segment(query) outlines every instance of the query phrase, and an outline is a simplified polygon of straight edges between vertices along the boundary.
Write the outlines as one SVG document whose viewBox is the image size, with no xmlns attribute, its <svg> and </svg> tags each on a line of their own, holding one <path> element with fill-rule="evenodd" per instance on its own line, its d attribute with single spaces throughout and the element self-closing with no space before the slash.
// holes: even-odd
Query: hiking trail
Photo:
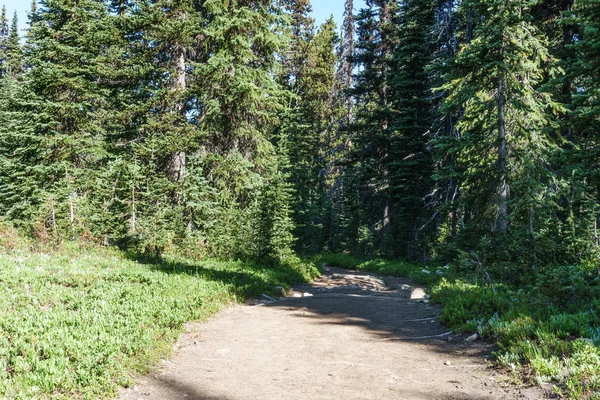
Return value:
<svg viewBox="0 0 600 400">
<path fill-rule="evenodd" d="M 374 274 L 329 267 L 315 282 L 296 286 L 283 298 L 276 301 L 256 301 L 225 309 L 207 323 L 190 323 L 176 345 L 175 355 L 153 374 L 139 378 L 136 385 L 122 391 L 120 399 L 125 400 L 322 400 L 439 399 L 443 400 L 542 399 L 542 392 L 535 388 L 521 388 L 513 385 L 509 377 L 493 370 L 488 363 L 490 346 L 484 343 L 465 341 L 466 336 L 454 334 L 439 322 L 441 306 L 430 304 L 424 288 L 405 278 L 381 277 Z"/>
</svg>

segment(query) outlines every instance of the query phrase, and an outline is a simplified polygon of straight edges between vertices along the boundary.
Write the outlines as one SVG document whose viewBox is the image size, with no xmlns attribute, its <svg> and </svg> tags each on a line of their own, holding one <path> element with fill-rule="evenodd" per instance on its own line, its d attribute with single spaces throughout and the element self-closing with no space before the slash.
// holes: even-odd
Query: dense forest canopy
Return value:
<svg viewBox="0 0 600 400">
<path fill-rule="evenodd" d="M 496 276 L 513 280 L 557 264 L 597 265 L 599 244 L 600 188 L 598 132 L 600 128 L 600 1 L 594 0 L 371 0 L 359 11 L 347 0 L 342 27 L 332 19 L 316 27 L 308 0 L 212 1 L 134 0 L 41 0 L 32 4 L 27 32 L 19 39 L 16 16 L 11 23 L 3 9 L 0 31 L 0 210 L 4 219 L 41 241 L 85 240 L 156 254 L 172 249 L 225 258 L 237 257 L 275 262 L 295 253 L 346 252 L 361 256 L 486 263 L 494 266 Z"/>
<path fill-rule="evenodd" d="M 345 0 L 341 25 L 332 18 L 317 26 L 309 0 L 34 0 L 21 36 L 18 21 L 3 8 L 0 17 L 0 393 L 12 398 L 97 398 L 115 395 L 133 371 L 143 372 L 171 348 L 185 321 L 206 317 L 229 302 L 257 296 L 278 295 L 295 282 L 312 279 L 326 265 L 407 277 L 428 285 L 428 302 L 444 304 L 438 320 L 450 329 L 497 341 L 496 362 L 535 384 L 551 383 L 553 399 L 560 393 L 572 399 L 598 398 L 600 379 L 600 0 L 366 0 L 364 8 Z"/>
</svg>

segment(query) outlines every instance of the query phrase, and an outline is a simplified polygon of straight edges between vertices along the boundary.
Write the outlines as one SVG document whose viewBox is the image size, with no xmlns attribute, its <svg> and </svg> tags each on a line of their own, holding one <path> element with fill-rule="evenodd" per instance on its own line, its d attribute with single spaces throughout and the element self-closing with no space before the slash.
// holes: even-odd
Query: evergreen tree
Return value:
<svg viewBox="0 0 600 400">
<path fill-rule="evenodd" d="M 299 78 L 298 85 L 300 100 L 298 106 L 298 119 L 295 126 L 289 129 L 290 144 L 291 179 L 294 184 L 296 196 L 296 208 L 297 236 L 304 242 L 304 247 L 314 252 L 321 248 L 325 240 L 323 229 L 324 222 L 322 216 L 325 198 L 334 178 L 335 148 L 340 145 L 340 141 L 334 129 L 334 124 L 341 116 L 341 105 L 337 100 L 335 73 L 336 58 L 335 47 L 338 39 L 334 22 L 331 18 L 321 26 L 310 43 L 306 71 Z"/>
<path fill-rule="evenodd" d="M 392 215 L 392 201 L 389 189 L 390 177 L 390 161 L 391 111 L 389 95 L 389 64 L 396 45 L 394 32 L 396 28 L 392 18 L 397 13 L 397 4 L 391 0 L 366 2 L 369 8 L 361 10 L 357 18 L 357 39 L 353 61 L 360 71 L 356 78 L 356 84 L 352 91 L 357 103 L 357 110 L 352 130 L 353 160 L 354 166 L 362 177 L 361 182 L 363 195 L 369 198 L 366 224 L 365 229 L 372 232 L 368 236 L 373 236 L 377 232 L 379 250 L 389 255 L 393 246 Z"/>
<path fill-rule="evenodd" d="M 18 19 L 17 14 L 15 11 L 12 21 L 9 35 L 6 41 L 5 49 L 6 53 L 5 73 L 11 74 L 15 79 L 23 72 L 23 60 L 22 51 L 18 29 Z"/>
<path fill-rule="evenodd" d="M 4 4 L 0 16 L 0 76 L 4 76 L 6 72 L 7 54 L 7 45 L 8 37 L 10 32 L 9 28 L 9 24 L 7 16 L 6 6 Z"/>
<path fill-rule="evenodd" d="M 46 166 L 43 187 L 48 196 L 54 198 L 54 218 L 66 237 L 74 238 L 92 227 L 86 224 L 85 212 L 91 210 L 85 205 L 94 186 L 95 177 L 106 156 L 104 141 L 106 115 L 102 105 L 106 103 L 105 93 L 99 88 L 97 67 L 102 48 L 109 45 L 102 33 L 109 17 L 103 5 L 95 1 L 81 1 L 61 0 L 41 2 L 41 8 L 32 17 L 30 42 L 26 50 L 27 63 L 31 69 L 27 76 L 29 88 L 37 98 L 43 99 L 32 116 L 37 135 L 41 138 L 41 151 L 44 156 L 42 163 Z"/>
<path fill-rule="evenodd" d="M 433 122 L 432 107 L 430 100 L 430 83 L 426 69 L 430 63 L 432 46 L 429 36 L 434 14 L 433 2 L 405 0 L 401 5 L 397 23 L 398 28 L 395 51 L 391 60 L 390 74 L 388 79 L 390 87 L 390 104 L 393 111 L 391 118 L 390 153 L 390 189 L 392 201 L 394 205 L 395 232 L 396 244 L 403 244 L 398 255 L 418 257 L 417 247 L 425 248 L 425 240 L 419 240 L 421 226 L 426 225 L 424 209 L 424 199 L 430 189 L 431 165 L 430 156 L 427 149 L 430 129 Z"/>
<path fill-rule="evenodd" d="M 479 20 L 473 31 L 473 39 L 464 46 L 457 56 L 454 71 L 443 89 L 450 91 L 446 103 L 448 111 L 462 114 L 457 126 L 461 134 L 460 147 L 455 147 L 459 168 L 463 173 L 460 178 L 463 182 L 462 191 L 469 193 L 468 204 L 479 223 L 489 224 L 491 231 L 507 234 L 510 226 L 515 232 L 528 232 L 532 237 L 536 232 L 536 222 L 544 221 L 553 206 L 555 198 L 546 195 L 549 186 L 558 184 L 548 163 L 549 150 L 553 148 L 555 141 L 546 128 L 552 125 L 554 114 L 559 108 L 550 95 L 539 88 L 545 76 L 543 65 L 550 60 L 545 36 L 531 24 L 530 2 L 518 1 L 466 1 L 463 6 L 472 10 Z"/>
</svg>

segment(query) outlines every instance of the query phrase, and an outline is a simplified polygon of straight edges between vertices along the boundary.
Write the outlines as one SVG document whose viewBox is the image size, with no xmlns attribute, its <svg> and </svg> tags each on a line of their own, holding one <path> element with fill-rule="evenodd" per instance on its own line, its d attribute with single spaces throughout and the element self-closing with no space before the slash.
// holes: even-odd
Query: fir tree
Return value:
<svg viewBox="0 0 600 400">
<path fill-rule="evenodd" d="M 4 76 L 6 74 L 7 54 L 7 45 L 8 37 L 10 32 L 9 28 L 9 24 L 7 16 L 6 6 L 3 4 L 2 11 L 0 17 L 0 76 Z"/>
<path fill-rule="evenodd" d="M 395 52 L 391 61 L 390 75 L 388 79 L 390 88 L 390 103 L 393 110 L 391 121 L 390 154 L 390 190 L 395 210 L 395 220 L 394 228 L 397 241 L 403 244 L 402 255 L 416 257 L 416 246 L 425 247 L 418 239 L 420 228 L 426 224 L 424 216 L 424 199 L 430 188 L 431 165 L 430 156 L 427 149 L 430 130 L 433 121 L 429 78 L 426 69 L 430 63 L 432 48 L 429 36 L 430 28 L 433 24 L 433 2 L 428 2 L 407 0 L 402 3 L 397 23 L 398 27 Z"/>
<path fill-rule="evenodd" d="M 459 154 L 460 162 L 469 173 L 464 175 L 465 185 L 474 197 L 474 207 L 483 215 L 489 210 L 487 201 L 493 203 L 492 226 L 494 231 L 508 232 L 510 220 L 509 203 L 515 204 L 513 213 L 531 216 L 531 207 L 521 208 L 517 206 L 520 200 L 528 199 L 534 201 L 536 191 L 544 190 L 544 182 L 548 182 L 546 162 L 548 149 L 552 144 L 551 138 L 546 135 L 545 127 L 551 123 L 551 116 L 557 105 L 548 94 L 538 90 L 543 76 L 542 64 L 550 60 L 544 36 L 531 24 L 528 9 L 530 2 L 508 1 L 468 1 L 462 6 L 472 8 L 481 20 L 474 29 L 474 38 L 462 49 L 457 58 L 454 76 L 444 88 L 450 91 L 447 105 L 462 108 L 463 115 L 458 125 L 462 136 L 462 146 Z M 539 186 L 525 189 L 522 184 L 534 175 Z M 489 185 L 495 188 L 491 193 L 488 189 Z"/>
<path fill-rule="evenodd" d="M 83 214 L 89 191 L 94 187 L 94 178 L 106 155 L 104 140 L 106 115 L 103 106 L 107 99 L 98 85 L 97 64 L 102 48 L 108 44 L 102 34 L 108 15 L 103 5 L 94 1 L 78 1 L 62 0 L 41 3 L 41 7 L 32 18 L 30 41 L 26 51 L 26 61 L 31 69 L 27 76 L 30 89 L 36 97 L 43 99 L 32 117 L 37 134 L 42 140 L 44 158 L 42 163 L 46 166 L 43 189 L 55 200 L 53 212 L 66 237 L 76 238 L 81 232 L 91 229 Z"/>
<path fill-rule="evenodd" d="M 354 124 L 352 129 L 353 155 L 355 167 L 360 171 L 364 195 L 369 197 L 370 208 L 369 219 L 365 222 L 370 230 L 375 229 L 378 233 L 379 249 L 389 254 L 393 246 L 392 215 L 392 201 L 389 190 L 390 170 L 390 144 L 391 112 L 389 94 L 389 63 L 395 48 L 395 26 L 392 17 L 397 11 L 397 3 L 386 1 L 371 1 L 367 3 L 369 8 L 361 10 L 357 18 L 357 41 L 353 60 L 361 72 L 356 77 L 356 82 L 352 92 L 356 99 L 357 107 Z"/>
<path fill-rule="evenodd" d="M 6 54 L 5 73 L 11 74 L 15 79 L 23 72 L 23 62 L 22 49 L 20 43 L 20 39 L 18 31 L 18 19 L 17 14 L 15 11 L 12 21 L 9 35 L 7 39 L 5 48 Z"/>
</svg>

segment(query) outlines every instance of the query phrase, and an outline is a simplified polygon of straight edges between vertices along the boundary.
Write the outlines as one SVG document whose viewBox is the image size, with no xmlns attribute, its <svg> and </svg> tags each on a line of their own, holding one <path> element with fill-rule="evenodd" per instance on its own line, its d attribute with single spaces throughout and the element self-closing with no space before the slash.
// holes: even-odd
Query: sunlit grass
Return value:
<svg viewBox="0 0 600 400">
<path fill-rule="evenodd" d="M 143 262 L 127 258 L 117 252 L 97 251 L 71 253 L 50 255 L 21 253 L 0 255 L 0 398 L 21 399 L 50 398 L 54 399 L 79 398 L 91 399 L 112 397 L 120 386 L 130 385 L 133 375 L 145 372 L 168 355 L 185 322 L 192 320 L 204 320 L 225 305 L 253 295 L 272 291 L 275 285 L 288 285 L 309 276 L 312 270 L 301 263 L 275 268 L 267 268 L 241 262 L 223 262 L 213 261 L 195 262 L 180 260 Z"/>
</svg>

